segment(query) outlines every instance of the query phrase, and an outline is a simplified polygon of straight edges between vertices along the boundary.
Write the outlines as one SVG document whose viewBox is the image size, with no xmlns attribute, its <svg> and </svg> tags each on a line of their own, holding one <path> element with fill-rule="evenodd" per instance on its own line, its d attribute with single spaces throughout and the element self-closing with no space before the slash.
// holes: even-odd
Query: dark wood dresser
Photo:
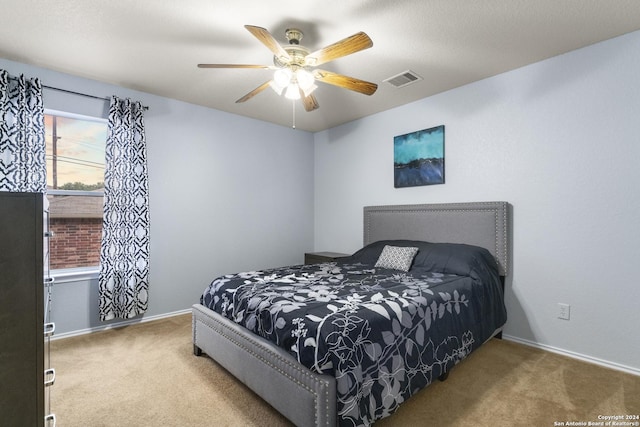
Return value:
<svg viewBox="0 0 640 427">
<path fill-rule="evenodd" d="M 0 192 L 0 383 L 2 391 L 0 395 L 0 425 L 13 426 L 43 426 L 45 417 L 44 386 L 44 299 L 43 272 L 43 195 L 39 193 L 16 193 Z"/>
</svg>

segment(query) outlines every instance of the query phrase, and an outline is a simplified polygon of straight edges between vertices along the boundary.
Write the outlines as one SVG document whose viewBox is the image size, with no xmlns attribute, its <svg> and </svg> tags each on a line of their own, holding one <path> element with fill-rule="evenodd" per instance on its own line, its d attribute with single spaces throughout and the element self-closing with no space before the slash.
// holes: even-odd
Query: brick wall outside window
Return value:
<svg viewBox="0 0 640 427">
<path fill-rule="evenodd" d="M 87 267 L 97 267 L 99 263 L 103 218 L 102 220 L 103 206 L 103 197 L 88 196 L 48 194 L 49 206 L 49 228 L 54 234 L 49 240 L 49 266 L 50 270 Z"/>
<path fill-rule="evenodd" d="M 52 218 L 50 221 L 50 229 L 54 232 L 54 237 L 49 241 L 50 261 L 50 269 L 56 269 L 98 266 L 99 262 L 100 249 L 102 226 L 102 218 Z"/>
</svg>

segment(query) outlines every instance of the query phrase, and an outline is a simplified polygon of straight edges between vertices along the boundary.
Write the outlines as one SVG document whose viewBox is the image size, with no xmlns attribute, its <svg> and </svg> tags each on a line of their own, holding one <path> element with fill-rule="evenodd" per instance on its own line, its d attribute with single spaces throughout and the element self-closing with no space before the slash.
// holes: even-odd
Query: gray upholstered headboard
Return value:
<svg viewBox="0 0 640 427">
<path fill-rule="evenodd" d="M 372 206 L 364 207 L 364 245 L 381 240 L 404 239 L 443 243 L 463 243 L 483 247 L 489 250 L 498 262 L 500 274 L 506 276 L 509 270 L 509 211 L 507 202 L 472 202 L 466 203 L 406 205 Z"/>
</svg>

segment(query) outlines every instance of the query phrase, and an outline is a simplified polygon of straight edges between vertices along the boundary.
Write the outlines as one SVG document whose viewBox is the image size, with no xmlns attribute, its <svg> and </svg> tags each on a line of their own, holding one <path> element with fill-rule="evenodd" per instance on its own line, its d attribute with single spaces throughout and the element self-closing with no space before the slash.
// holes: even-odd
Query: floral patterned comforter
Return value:
<svg viewBox="0 0 640 427">
<path fill-rule="evenodd" d="M 202 294 L 201 303 L 288 351 L 302 364 L 315 372 L 332 375 L 336 378 L 339 424 L 346 426 L 369 426 L 376 420 L 392 414 L 401 403 L 458 363 L 490 337 L 506 320 L 498 274 L 486 274 L 483 268 L 468 275 L 442 273 L 443 269 L 413 268 L 408 272 L 376 268 L 355 258 L 347 258 L 343 262 L 296 266 L 226 275 L 216 278 Z"/>
</svg>

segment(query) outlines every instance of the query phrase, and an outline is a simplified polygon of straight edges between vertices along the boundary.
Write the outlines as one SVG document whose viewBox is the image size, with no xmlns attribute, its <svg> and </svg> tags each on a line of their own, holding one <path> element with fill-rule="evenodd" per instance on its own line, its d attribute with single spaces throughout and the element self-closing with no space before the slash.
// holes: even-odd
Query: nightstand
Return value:
<svg viewBox="0 0 640 427">
<path fill-rule="evenodd" d="M 320 263 L 331 262 L 343 257 L 349 256 L 349 254 L 332 252 L 314 252 L 310 253 L 305 253 L 304 264 L 315 264 Z"/>
</svg>

